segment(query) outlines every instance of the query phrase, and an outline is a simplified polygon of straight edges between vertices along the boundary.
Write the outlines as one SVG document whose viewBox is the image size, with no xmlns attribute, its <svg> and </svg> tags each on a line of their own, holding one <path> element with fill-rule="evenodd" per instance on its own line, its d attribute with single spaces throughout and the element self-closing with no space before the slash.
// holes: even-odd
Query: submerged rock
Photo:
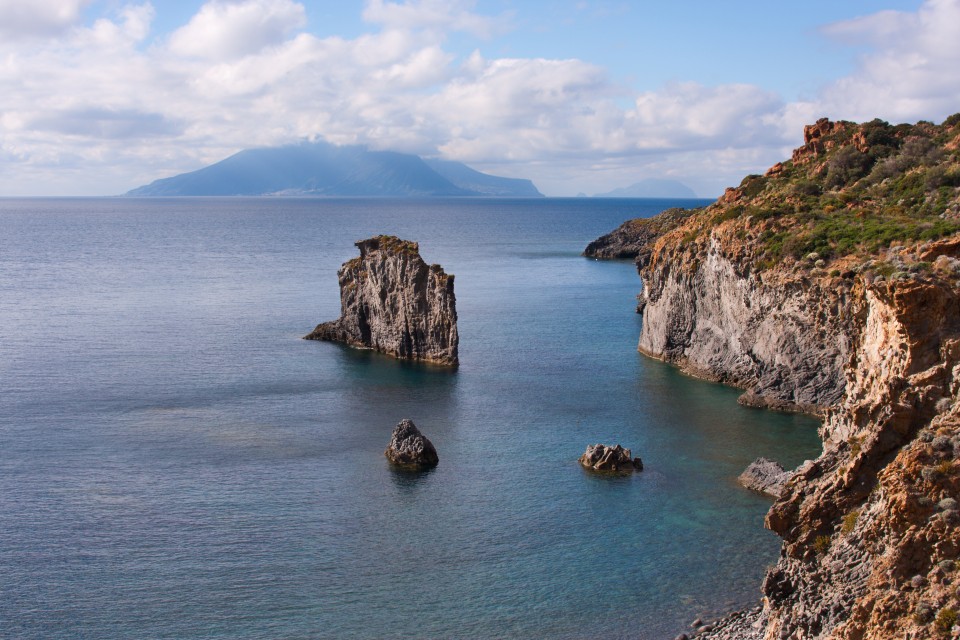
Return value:
<svg viewBox="0 0 960 640">
<path fill-rule="evenodd" d="M 639 457 L 633 458 L 630 449 L 625 449 L 619 444 L 613 447 L 602 444 L 588 445 L 585 452 L 579 459 L 580 464 L 586 468 L 596 471 L 605 471 L 628 472 L 643 470 L 643 463 Z"/>
<path fill-rule="evenodd" d="M 738 479 L 739 483 L 746 488 L 774 497 L 779 498 L 787 481 L 793 473 L 786 470 L 776 461 L 761 457 L 751 463 Z"/>
<path fill-rule="evenodd" d="M 417 243 L 382 235 L 355 243 L 361 255 L 344 263 L 338 272 L 341 297 L 341 316 L 337 320 L 319 324 L 305 339 L 341 342 L 356 347 L 371 349 L 398 358 L 451 366 L 458 365 L 458 337 L 453 275 L 445 273 L 440 265 L 427 265 L 420 256 Z"/>
<path fill-rule="evenodd" d="M 421 433 L 412 420 L 404 419 L 394 428 L 389 445 L 385 451 L 385 455 L 392 464 L 400 466 L 415 468 L 431 468 L 437 466 L 439 460 L 437 452 L 433 444 Z"/>
</svg>

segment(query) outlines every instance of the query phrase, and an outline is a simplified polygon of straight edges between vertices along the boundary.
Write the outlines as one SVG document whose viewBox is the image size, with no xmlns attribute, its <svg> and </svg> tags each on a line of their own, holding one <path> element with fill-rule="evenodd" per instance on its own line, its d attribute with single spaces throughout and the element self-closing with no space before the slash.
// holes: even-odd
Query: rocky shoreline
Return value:
<svg viewBox="0 0 960 640">
<path fill-rule="evenodd" d="M 804 129 L 804 145 L 761 176 L 749 176 L 709 207 L 658 221 L 622 225 L 604 245 L 635 248 L 642 284 L 643 323 L 638 350 L 697 376 L 743 388 L 742 404 L 809 413 L 822 418 L 823 454 L 791 473 L 766 518 L 766 525 L 784 540 L 780 558 L 763 579 L 761 610 L 737 613 L 698 630 L 696 638 L 725 639 L 870 640 L 960 638 L 960 511 L 960 256 L 960 117 L 958 113 L 941 124 L 891 125 L 878 120 L 862 124 L 822 120 Z"/>
<path fill-rule="evenodd" d="M 752 463 L 738 478 L 739 483 L 746 488 L 778 499 L 783 492 L 787 481 L 793 476 L 792 472 L 784 470 L 778 462 L 761 457 Z"/>
<path fill-rule="evenodd" d="M 589 243 L 582 255 L 599 259 L 607 259 L 634 260 L 639 265 L 646 265 L 651 253 L 653 241 L 668 231 L 673 229 L 693 211 L 680 208 L 673 208 L 664 211 L 654 217 L 629 220 L 613 231 Z"/>
<path fill-rule="evenodd" d="M 763 640 L 762 630 L 764 625 L 763 607 L 757 606 L 752 608 L 734 612 L 714 622 L 705 622 L 698 619 L 691 624 L 691 633 L 679 633 L 673 640 L 691 640 L 695 638 L 715 640 Z"/>
</svg>

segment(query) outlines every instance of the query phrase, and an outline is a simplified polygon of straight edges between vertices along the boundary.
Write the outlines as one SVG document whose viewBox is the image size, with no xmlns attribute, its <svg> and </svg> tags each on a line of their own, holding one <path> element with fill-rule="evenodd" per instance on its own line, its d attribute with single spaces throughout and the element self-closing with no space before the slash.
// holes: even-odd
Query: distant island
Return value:
<svg viewBox="0 0 960 640">
<path fill-rule="evenodd" d="M 627 187 L 620 188 L 604 193 L 595 194 L 594 197 L 644 198 L 697 198 L 697 194 L 688 186 L 676 180 L 668 179 L 649 178 L 638 181 Z"/>
<path fill-rule="evenodd" d="M 125 196 L 238 196 L 283 195 L 422 197 L 437 196 L 534 197 L 544 197 L 530 180 L 499 177 L 482 173 L 458 162 L 422 158 L 416 155 L 387 151 L 372 151 L 362 146 L 339 146 L 324 142 L 305 142 L 300 144 L 244 150 L 214 164 L 198 170 L 158 180 L 127 192 Z"/>
</svg>

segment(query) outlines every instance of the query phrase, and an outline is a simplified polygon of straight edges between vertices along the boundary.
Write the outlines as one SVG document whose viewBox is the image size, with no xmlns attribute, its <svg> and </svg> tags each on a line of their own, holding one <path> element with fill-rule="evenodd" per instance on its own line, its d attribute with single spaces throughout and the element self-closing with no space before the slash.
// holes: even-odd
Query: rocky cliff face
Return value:
<svg viewBox="0 0 960 640">
<path fill-rule="evenodd" d="M 785 485 L 793 473 L 787 471 L 776 461 L 761 457 L 750 464 L 747 468 L 738 478 L 738 482 L 745 488 L 777 498 L 782 494 Z"/>
<path fill-rule="evenodd" d="M 305 339 L 335 341 L 362 348 L 372 349 L 399 358 L 451 366 L 458 364 L 458 337 L 453 275 L 447 275 L 439 265 L 427 265 L 420 256 L 418 244 L 390 236 L 378 236 L 356 243 L 361 255 L 345 263 L 338 272 L 341 296 L 341 315 L 339 319 L 318 325 Z"/>
<path fill-rule="evenodd" d="M 958 637 L 952 630 L 959 608 L 960 515 L 957 511 L 960 471 L 955 460 L 960 453 L 960 416 L 956 402 L 960 388 L 960 307 L 956 280 L 934 276 L 867 285 L 857 295 L 859 338 L 846 369 L 846 389 L 840 404 L 829 411 L 823 427 L 824 454 L 799 469 L 767 516 L 767 526 L 785 539 L 781 559 L 763 583 L 767 637 L 870 639 Z"/>
<path fill-rule="evenodd" d="M 638 349 L 645 354 L 680 365 L 687 373 L 746 389 L 740 401 L 745 404 L 820 414 L 841 399 L 844 381 L 842 371 L 855 336 L 846 332 L 852 283 L 840 277 L 821 281 L 793 277 L 791 273 L 760 272 L 749 269 L 743 262 L 736 245 L 720 235 L 706 235 L 699 240 L 674 246 L 661 244 L 642 273 L 644 285 L 644 321 Z"/>
<path fill-rule="evenodd" d="M 960 114 L 941 124 L 893 125 L 877 121 L 861 125 L 823 120 L 805 129 L 805 143 L 790 160 L 775 165 L 763 176 L 748 176 L 740 186 L 654 240 L 641 271 L 646 305 L 639 350 L 706 378 L 740 386 L 748 404 L 806 411 L 822 416 L 823 455 L 795 471 L 767 516 L 767 526 L 784 538 L 781 558 L 763 582 L 763 610 L 723 621 L 704 637 L 723 638 L 880 640 L 960 637 L 956 623 L 960 609 L 960 465 L 960 212 L 960 155 L 954 142 L 960 134 Z"/>
</svg>

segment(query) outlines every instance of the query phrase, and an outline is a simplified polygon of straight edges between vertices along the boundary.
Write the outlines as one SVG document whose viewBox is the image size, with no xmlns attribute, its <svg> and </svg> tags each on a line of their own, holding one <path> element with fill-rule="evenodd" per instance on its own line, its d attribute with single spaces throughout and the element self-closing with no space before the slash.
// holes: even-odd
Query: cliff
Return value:
<svg viewBox="0 0 960 640">
<path fill-rule="evenodd" d="M 767 526 L 784 538 L 781 558 L 764 580 L 762 611 L 721 622 L 706 638 L 874 639 L 959 637 L 954 625 L 960 606 L 958 510 L 960 429 L 960 197 L 960 113 L 941 124 L 891 125 L 877 120 L 863 124 L 822 120 L 804 129 L 804 145 L 761 176 L 749 176 L 709 207 L 696 211 L 644 247 L 650 255 L 640 264 L 645 308 L 639 350 L 699 376 L 744 388 L 743 403 L 822 415 L 823 454 L 794 472 L 767 516 Z"/>
<path fill-rule="evenodd" d="M 453 275 L 445 273 L 440 265 L 427 265 L 420 256 L 418 243 L 382 235 L 355 243 L 361 255 L 344 263 L 338 272 L 341 300 L 341 316 L 337 320 L 320 324 L 305 339 L 326 340 L 374 350 L 399 358 L 450 366 L 458 365 L 458 337 Z"/>
</svg>

